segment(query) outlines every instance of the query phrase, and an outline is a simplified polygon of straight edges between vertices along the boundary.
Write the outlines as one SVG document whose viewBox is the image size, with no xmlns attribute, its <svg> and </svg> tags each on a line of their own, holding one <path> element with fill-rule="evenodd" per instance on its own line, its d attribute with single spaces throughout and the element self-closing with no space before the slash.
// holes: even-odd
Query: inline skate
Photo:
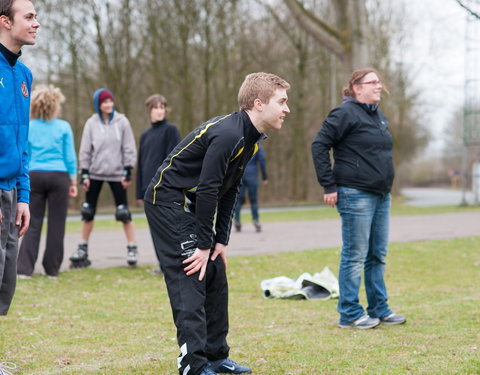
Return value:
<svg viewBox="0 0 480 375">
<path fill-rule="evenodd" d="M 90 266 L 91 262 L 88 258 L 88 244 L 86 243 L 81 243 L 83 244 L 79 244 L 77 250 L 71 255 L 69 259 L 71 263 L 70 264 L 70 269 L 82 268 L 86 268 Z"/>
<path fill-rule="evenodd" d="M 133 244 L 134 245 L 127 245 L 127 262 L 130 267 L 135 267 L 137 264 L 138 258 L 137 260 L 138 252 L 137 245 Z"/>
</svg>

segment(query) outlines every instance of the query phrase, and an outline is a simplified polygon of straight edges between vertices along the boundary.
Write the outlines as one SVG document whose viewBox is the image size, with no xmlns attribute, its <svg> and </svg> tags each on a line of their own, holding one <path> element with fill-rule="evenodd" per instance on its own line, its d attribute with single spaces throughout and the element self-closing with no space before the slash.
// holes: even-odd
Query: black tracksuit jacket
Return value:
<svg viewBox="0 0 480 375">
<path fill-rule="evenodd" d="M 345 97 L 343 104 L 333 109 L 329 114 L 312 144 L 312 154 L 318 180 L 325 190 L 326 195 L 337 191 L 337 186 L 349 187 L 383 195 L 390 192 L 392 186 L 394 175 L 392 152 L 393 143 L 391 134 L 388 129 L 388 122 L 381 111 L 366 104 L 361 103 L 350 97 Z M 332 170 L 329 151 L 333 147 L 334 166 Z"/>
<path fill-rule="evenodd" d="M 181 140 L 179 130 L 165 119 L 158 122 L 152 123 L 150 128 L 146 130 L 141 134 L 138 157 L 138 162 L 136 186 L 137 199 L 143 199 L 147 188 L 158 168 L 173 149 Z"/>
<path fill-rule="evenodd" d="M 228 115 L 216 117 L 202 124 L 188 135 L 177 145 L 157 171 L 148 188 L 145 195 L 145 201 L 155 205 L 163 205 L 182 208 L 195 214 L 196 220 L 196 232 L 199 249 L 211 249 L 214 243 L 228 244 L 230 233 L 232 216 L 245 166 L 259 147 L 255 144 L 263 137 L 253 125 L 247 113 L 242 111 L 232 113 Z M 213 228 L 215 212 L 216 213 L 215 232 Z"/>
</svg>

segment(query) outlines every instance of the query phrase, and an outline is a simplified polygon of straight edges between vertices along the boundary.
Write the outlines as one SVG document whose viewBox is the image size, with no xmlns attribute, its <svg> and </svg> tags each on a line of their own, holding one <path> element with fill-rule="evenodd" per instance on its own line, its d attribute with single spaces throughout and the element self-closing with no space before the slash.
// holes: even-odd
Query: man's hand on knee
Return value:
<svg viewBox="0 0 480 375">
<path fill-rule="evenodd" d="M 216 243 L 215 245 L 214 252 L 212 255 L 211 260 L 214 261 L 219 254 L 224 263 L 225 267 L 227 266 L 227 260 L 226 253 L 227 245 L 225 245 L 221 243 Z"/>
<path fill-rule="evenodd" d="M 184 270 L 187 276 L 194 274 L 200 270 L 199 280 L 201 281 L 205 275 L 209 257 L 210 249 L 202 250 L 197 248 L 192 256 L 182 262 L 184 264 L 190 263 Z"/>
</svg>

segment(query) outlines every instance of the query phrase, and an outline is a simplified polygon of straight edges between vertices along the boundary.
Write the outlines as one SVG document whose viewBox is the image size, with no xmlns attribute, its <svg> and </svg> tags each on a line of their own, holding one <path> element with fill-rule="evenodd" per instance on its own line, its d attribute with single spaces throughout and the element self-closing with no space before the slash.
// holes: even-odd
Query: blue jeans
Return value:
<svg viewBox="0 0 480 375">
<path fill-rule="evenodd" d="M 358 297 L 361 280 L 361 273 L 363 268 L 368 307 L 367 311 L 368 315 L 374 318 L 386 317 L 392 313 L 387 304 L 388 298 L 384 279 L 385 261 L 388 249 L 389 221 L 391 201 L 391 194 L 381 195 L 367 192 L 352 188 L 339 187 L 337 209 L 341 216 L 342 222 L 342 237 L 343 243 L 339 271 L 339 279 L 340 295 L 337 309 L 340 314 L 340 324 L 348 324 L 360 318 L 365 314 Z"/>
<path fill-rule="evenodd" d="M 242 205 L 245 201 L 245 188 L 248 192 L 248 196 L 251 208 L 252 217 L 254 222 L 258 222 L 259 220 L 258 208 L 257 195 L 258 187 L 259 183 L 258 178 L 245 178 L 244 176 L 240 190 L 239 195 L 235 209 L 234 221 L 240 222 L 240 213 Z"/>
</svg>

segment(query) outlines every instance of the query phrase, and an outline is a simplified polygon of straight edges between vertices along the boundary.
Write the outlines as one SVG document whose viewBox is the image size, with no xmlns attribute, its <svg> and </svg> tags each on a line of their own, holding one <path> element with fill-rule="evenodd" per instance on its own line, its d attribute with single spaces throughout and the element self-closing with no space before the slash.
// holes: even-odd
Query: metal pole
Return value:
<svg viewBox="0 0 480 375">
<path fill-rule="evenodd" d="M 467 165 L 468 147 L 466 143 L 464 142 L 463 148 L 462 159 L 462 170 L 461 174 L 462 192 L 462 199 L 460 203 L 460 206 L 468 206 L 468 203 L 466 199 L 467 181 L 468 172 L 467 169 Z"/>
</svg>

